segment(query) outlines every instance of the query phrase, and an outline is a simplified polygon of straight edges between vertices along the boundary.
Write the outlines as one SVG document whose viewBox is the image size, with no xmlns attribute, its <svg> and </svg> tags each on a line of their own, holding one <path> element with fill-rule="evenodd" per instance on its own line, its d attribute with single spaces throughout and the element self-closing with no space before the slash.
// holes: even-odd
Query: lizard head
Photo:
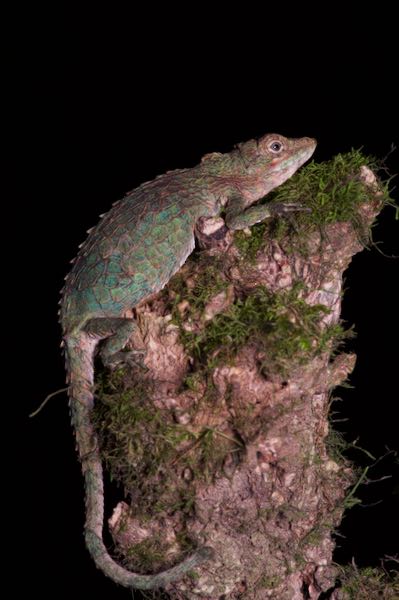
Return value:
<svg viewBox="0 0 399 600">
<path fill-rule="evenodd" d="M 292 176 L 299 167 L 311 157 L 316 147 L 316 140 L 306 137 L 294 139 L 277 134 L 268 134 L 257 140 L 252 140 L 237 146 L 243 163 L 246 175 L 251 175 L 254 187 L 254 192 L 258 198 L 263 196 Z"/>
</svg>

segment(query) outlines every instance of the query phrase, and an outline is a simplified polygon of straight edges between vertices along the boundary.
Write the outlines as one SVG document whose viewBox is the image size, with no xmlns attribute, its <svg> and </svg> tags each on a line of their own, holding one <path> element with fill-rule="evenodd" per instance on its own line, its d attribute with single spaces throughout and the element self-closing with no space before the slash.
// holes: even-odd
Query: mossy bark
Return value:
<svg viewBox="0 0 399 600">
<path fill-rule="evenodd" d="M 119 556 L 125 565 L 148 574 L 174 564 L 194 546 L 212 546 L 215 557 L 165 590 L 172 600 L 266 599 L 293 600 L 314 599 L 334 585 L 336 570 L 332 565 L 333 531 L 341 521 L 347 489 L 355 481 L 349 465 L 330 456 L 326 441 L 329 431 L 328 414 L 332 388 L 343 382 L 354 368 L 355 355 L 337 352 L 334 327 L 340 323 L 343 274 L 353 255 L 363 248 L 351 223 L 338 222 L 308 231 L 306 238 L 307 252 L 296 252 L 293 238 L 277 240 L 264 235 L 255 252 L 244 253 L 220 219 L 207 219 L 198 225 L 199 252 L 188 260 L 179 273 L 162 292 L 135 309 L 140 331 L 132 341 L 133 346 L 145 348 L 147 371 L 133 367 L 124 371 L 118 382 L 106 380 L 98 397 L 105 409 L 99 409 L 98 420 L 105 461 L 124 486 L 128 497 L 117 506 L 109 523 Z M 266 289 L 276 308 L 265 325 L 245 336 L 245 326 L 237 336 L 233 325 L 240 322 L 238 308 L 261 289 Z M 121 455 L 116 448 L 123 427 L 109 434 L 106 407 L 115 400 L 131 407 L 119 413 L 127 415 Z M 376 190 L 373 199 L 359 207 L 359 216 L 369 227 L 382 206 Z M 318 319 L 317 327 L 302 306 L 315 307 Z M 285 337 L 296 335 L 299 343 L 287 346 Z M 220 334 L 220 345 L 211 343 Z M 290 293 L 297 288 L 295 301 Z"/>
</svg>

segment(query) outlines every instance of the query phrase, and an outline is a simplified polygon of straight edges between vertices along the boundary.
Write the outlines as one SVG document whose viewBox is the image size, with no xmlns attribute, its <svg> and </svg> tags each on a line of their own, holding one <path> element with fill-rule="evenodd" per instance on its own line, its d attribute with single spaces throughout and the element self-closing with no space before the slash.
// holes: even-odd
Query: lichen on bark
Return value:
<svg viewBox="0 0 399 600">
<path fill-rule="evenodd" d="M 342 518 L 346 490 L 354 481 L 350 464 L 329 455 L 326 441 L 329 431 L 328 415 L 331 390 L 345 380 L 354 367 L 355 356 L 340 350 L 346 332 L 340 320 L 343 274 L 353 255 L 362 249 L 374 218 L 387 200 L 386 190 L 376 180 L 357 152 L 341 160 L 335 159 L 318 171 L 313 162 L 286 185 L 287 200 L 304 202 L 313 210 L 286 223 L 270 222 L 237 234 L 227 230 L 222 219 L 204 219 L 197 225 L 198 248 L 164 290 L 135 308 L 139 328 L 131 345 L 146 349 L 145 368 L 129 367 L 98 377 L 95 418 L 101 441 L 103 458 L 111 476 L 122 484 L 127 497 L 116 507 L 109 524 L 119 559 L 126 566 L 144 573 L 156 572 L 179 562 L 194 547 L 206 544 L 214 549 L 214 558 L 166 589 L 170 599 L 315 599 L 334 584 L 337 573 L 332 564 L 333 532 Z M 284 200 L 284 186 L 280 186 L 278 200 Z"/>
</svg>

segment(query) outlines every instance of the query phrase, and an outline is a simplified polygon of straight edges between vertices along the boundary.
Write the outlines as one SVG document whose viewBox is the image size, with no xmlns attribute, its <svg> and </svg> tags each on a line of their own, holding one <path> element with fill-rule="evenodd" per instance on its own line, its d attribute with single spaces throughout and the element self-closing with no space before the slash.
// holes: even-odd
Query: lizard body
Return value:
<svg viewBox="0 0 399 600">
<path fill-rule="evenodd" d="M 244 229 L 275 214 L 300 209 L 299 205 L 252 205 L 291 176 L 313 153 L 317 142 L 310 138 L 288 139 L 276 134 L 269 134 L 259 139 L 240 144 L 231 153 L 206 155 L 197 167 L 169 172 L 140 186 L 114 205 L 89 235 L 79 252 L 63 289 L 60 314 L 64 341 L 72 421 L 76 434 L 77 445 L 85 479 L 86 499 L 85 537 L 87 546 L 98 567 L 107 575 L 123 586 L 144 589 L 159 588 L 182 576 L 210 555 L 210 548 L 200 548 L 176 566 L 154 575 L 141 575 L 123 568 L 111 558 L 102 540 L 103 520 L 103 483 L 102 468 L 96 436 L 91 420 L 91 412 L 93 407 L 94 357 L 99 341 L 104 340 L 99 353 L 105 365 L 111 365 L 122 359 L 121 350 L 136 328 L 135 320 L 127 315 L 133 307 L 163 287 L 186 260 L 195 246 L 195 225 L 201 217 L 216 217 L 224 210 L 226 225 L 231 229 Z"/>
</svg>

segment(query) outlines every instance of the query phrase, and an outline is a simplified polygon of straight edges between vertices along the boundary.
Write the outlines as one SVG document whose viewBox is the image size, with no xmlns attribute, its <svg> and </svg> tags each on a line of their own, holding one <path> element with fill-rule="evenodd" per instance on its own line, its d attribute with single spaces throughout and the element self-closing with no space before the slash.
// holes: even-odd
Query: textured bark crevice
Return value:
<svg viewBox="0 0 399 600">
<path fill-rule="evenodd" d="M 145 347 L 147 372 L 132 371 L 130 384 L 133 389 L 138 377 L 146 389 L 146 405 L 160 414 L 166 423 L 189 432 L 176 447 L 176 457 L 168 458 L 153 478 L 158 482 L 148 515 L 141 506 L 140 490 L 128 489 L 131 502 L 119 502 L 109 523 L 119 553 L 132 568 L 140 567 L 136 550 L 147 546 L 149 564 L 140 563 L 145 572 L 176 564 L 191 543 L 213 547 L 214 558 L 166 589 L 172 600 L 266 599 L 293 600 L 316 599 L 335 584 L 336 572 L 332 564 L 333 542 L 332 531 L 340 523 L 347 488 L 353 483 L 353 474 L 347 464 L 336 462 L 328 453 L 325 440 L 329 432 L 328 415 L 331 390 L 345 380 L 355 365 L 355 355 L 346 353 L 336 354 L 329 342 L 306 361 L 288 358 L 280 369 L 272 355 L 249 340 L 239 348 L 234 358 L 215 355 L 215 360 L 201 368 L 182 342 L 181 331 L 200 331 L 239 298 L 251 296 L 261 285 L 274 295 L 291 290 L 301 281 L 300 297 L 310 306 L 324 305 L 326 309 L 320 321 L 320 333 L 340 321 L 343 275 L 353 255 L 363 247 L 353 226 L 346 222 L 330 224 L 322 231 L 309 232 L 306 255 L 287 249 L 284 242 L 266 238 L 252 262 L 241 256 L 234 242 L 234 235 L 224 227 L 222 220 L 208 219 L 199 224 L 197 235 L 204 261 L 189 259 L 179 274 L 189 288 L 211 264 L 225 284 L 203 303 L 194 316 L 188 309 L 189 300 L 177 297 L 172 282 L 163 291 L 135 309 L 140 329 L 133 341 L 134 348 Z M 360 207 L 362 222 L 370 226 L 381 207 L 377 191 L 376 200 Z M 202 446 L 200 456 L 193 457 L 209 434 L 208 456 Z M 186 499 L 183 509 L 171 508 L 177 497 Z M 171 314 L 172 301 L 181 321 L 177 325 Z M 296 320 L 294 309 L 289 318 Z"/>
</svg>

